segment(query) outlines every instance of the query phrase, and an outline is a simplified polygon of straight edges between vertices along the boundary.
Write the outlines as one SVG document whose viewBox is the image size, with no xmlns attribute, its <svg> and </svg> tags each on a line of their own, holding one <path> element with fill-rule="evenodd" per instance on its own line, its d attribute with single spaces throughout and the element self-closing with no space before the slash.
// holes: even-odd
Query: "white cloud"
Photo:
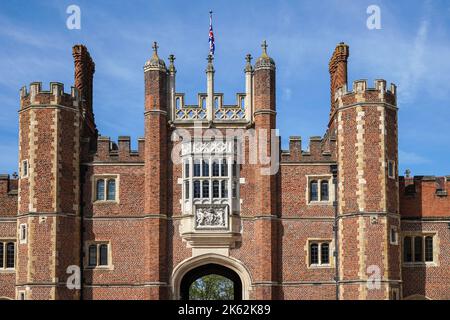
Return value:
<svg viewBox="0 0 450 320">
<path fill-rule="evenodd" d="M 409 152 L 401 150 L 399 150 L 399 161 L 401 165 L 409 165 L 428 164 L 432 161 L 418 154 L 413 152 Z"/>
<path fill-rule="evenodd" d="M 289 88 L 283 88 L 282 91 L 282 96 L 283 100 L 288 101 L 290 101 L 292 94 L 292 90 Z"/>
</svg>

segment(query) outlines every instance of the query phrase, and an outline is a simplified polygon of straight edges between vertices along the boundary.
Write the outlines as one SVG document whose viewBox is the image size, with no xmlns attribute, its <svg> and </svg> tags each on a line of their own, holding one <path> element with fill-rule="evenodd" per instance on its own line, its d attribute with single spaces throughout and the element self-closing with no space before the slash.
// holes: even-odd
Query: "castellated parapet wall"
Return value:
<svg viewBox="0 0 450 320">
<path fill-rule="evenodd" d="M 110 137 L 100 136 L 97 141 L 97 151 L 94 157 L 94 162 L 109 162 L 113 163 L 118 162 L 144 162 L 145 138 L 138 138 L 138 150 L 131 150 L 131 138 L 128 136 L 118 136 L 118 143 L 111 141 Z"/>
<path fill-rule="evenodd" d="M 27 87 L 23 87 L 20 91 L 20 102 L 21 110 L 31 106 L 58 105 L 71 108 L 79 108 L 80 104 L 80 99 L 78 91 L 75 87 L 72 87 L 70 93 L 64 93 L 64 84 L 56 82 L 50 82 L 50 91 L 42 90 L 42 82 L 35 82 L 30 84 L 30 88 L 28 92 Z"/>
<path fill-rule="evenodd" d="M 367 80 L 358 80 L 353 82 L 353 86 L 351 91 L 348 91 L 347 85 L 345 85 L 336 90 L 334 98 L 334 102 L 338 108 L 349 107 L 361 103 L 369 104 L 372 103 L 385 103 L 394 106 L 397 104 L 397 88 L 395 84 L 391 84 L 389 91 L 386 86 L 386 80 L 378 79 L 374 81 L 374 88 L 369 88 L 367 84 Z"/>
<path fill-rule="evenodd" d="M 326 147 L 325 142 L 323 138 L 319 136 L 310 137 L 309 142 L 309 147 L 306 151 L 302 149 L 302 138 L 298 136 L 293 136 L 289 138 L 289 150 L 282 150 L 281 155 L 281 162 L 285 163 L 302 162 L 307 163 L 324 162 L 328 163 L 334 161 L 333 155 L 334 151 Z M 332 142 L 336 142 L 333 137 Z"/>
</svg>

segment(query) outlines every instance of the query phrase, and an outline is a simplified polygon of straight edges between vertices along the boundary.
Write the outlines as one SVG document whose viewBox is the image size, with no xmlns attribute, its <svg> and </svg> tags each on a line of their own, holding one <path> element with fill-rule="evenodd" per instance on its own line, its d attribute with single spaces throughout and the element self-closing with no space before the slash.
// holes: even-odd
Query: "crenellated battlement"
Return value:
<svg viewBox="0 0 450 320">
<path fill-rule="evenodd" d="M 9 174 L 0 174 L 0 195 L 17 195 L 18 185 L 18 179 L 17 177 L 13 177 L 11 178 Z"/>
<path fill-rule="evenodd" d="M 367 80 L 354 80 L 351 92 L 348 89 L 346 84 L 335 91 L 334 102 L 340 108 L 350 105 L 360 103 L 387 103 L 396 107 L 397 95 L 397 89 L 396 85 L 391 83 L 390 88 L 387 90 L 386 82 L 385 80 L 379 79 L 375 80 L 373 88 L 368 87 Z"/>
<path fill-rule="evenodd" d="M 281 162 L 289 163 L 290 162 L 327 162 L 332 161 L 331 154 L 329 151 L 324 150 L 324 141 L 321 136 L 316 136 L 310 137 L 309 142 L 309 146 L 308 150 L 302 150 L 302 138 L 299 136 L 293 136 L 289 138 L 289 150 L 282 150 L 281 157 Z"/>
<path fill-rule="evenodd" d="M 138 138 L 138 151 L 131 150 L 131 138 L 128 136 L 118 136 L 118 142 L 111 141 L 110 137 L 100 136 L 97 141 L 97 151 L 94 157 L 94 161 L 99 162 L 140 162 L 144 161 L 145 138 Z"/>
<path fill-rule="evenodd" d="M 64 88 L 64 84 L 57 82 L 50 82 L 50 90 L 42 90 L 42 82 L 35 82 L 30 84 L 29 91 L 26 86 L 22 87 L 20 91 L 20 95 L 21 109 L 24 109 L 28 107 L 38 105 L 42 106 L 51 105 L 58 105 L 73 108 L 79 108 L 81 99 L 77 88 L 71 87 L 71 93 L 65 93 Z"/>
</svg>

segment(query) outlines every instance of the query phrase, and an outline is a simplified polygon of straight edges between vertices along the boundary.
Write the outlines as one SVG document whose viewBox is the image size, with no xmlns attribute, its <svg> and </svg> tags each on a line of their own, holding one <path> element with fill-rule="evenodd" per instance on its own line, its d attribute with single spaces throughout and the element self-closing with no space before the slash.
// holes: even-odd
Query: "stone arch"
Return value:
<svg viewBox="0 0 450 320">
<path fill-rule="evenodd" d="M 242 300 L 250 300 L 250 293 L 252 289 L 252 281 L 249 270 L 238 260 L 233 258 L 211 253 L 201 255 L 187 259 L 178 264 L 173 270 L 170 284 L 173 299 L 178 301 L 181 297 L 181 293 L 180 290 L 182 281 L 186 274 L 192 270 L 206 265 L 215 264 L 229 269 L 238 275 L 242 286 Z"/>
</svg>

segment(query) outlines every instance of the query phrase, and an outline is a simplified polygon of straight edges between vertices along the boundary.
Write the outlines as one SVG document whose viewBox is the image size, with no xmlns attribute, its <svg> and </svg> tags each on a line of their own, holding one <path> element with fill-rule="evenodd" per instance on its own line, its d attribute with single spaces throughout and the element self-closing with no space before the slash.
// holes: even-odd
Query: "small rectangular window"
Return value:
<svg viewBox="0 0 450 320">
<path fill-rule="evenodd" d="M 331 241 L 327 240 L 321 240 L 319 241 L 314 241 L 309 243 L 309 265 L 315 267 L 321 266 L 328 267 L 330 266 L 330 245 Z"/>
<path fill-rule="evenodd" d="M 395 226 L 391 226 L 390 233 L 390 244 L 395 245 L 399 244 L 398 243 L 398 236 L 397 227 Z"/>
<path fill-rule="evenodd" d="M 388 177 L 392 179 L 395 179 L 395 162 L 391 160 L 389 160 L 388 163 Z"/>
<path fill-rule="evenodd" d="M 109 266 L 110 261 L 109 260 L 109 245 L 106 243 L 94 243 L 89 245 L 88 250 L 88 267 L 92 268 L 99 267 L 105 267 Z"/>
<path fill-rule="evenodd" d="M 19 238 L 20 244 L 26 244 L 27 242 L 27 224 L 20 224 L 19 229 Z"/>
<path fill-rule="evenodd" d="M 119 176 L 110 176 L 102 175 L 94 178 L 93 195 L 93 199 L 95 199 L 95 202 L 118 202 L 119 188 Z"/>
<path fill-rule="evenodd" d="M 28 177 L 28 160 L 23 160 L 22 163 L 21 174 L 22 172 L 22 178 L 24 178 Z"/>
</svg>

